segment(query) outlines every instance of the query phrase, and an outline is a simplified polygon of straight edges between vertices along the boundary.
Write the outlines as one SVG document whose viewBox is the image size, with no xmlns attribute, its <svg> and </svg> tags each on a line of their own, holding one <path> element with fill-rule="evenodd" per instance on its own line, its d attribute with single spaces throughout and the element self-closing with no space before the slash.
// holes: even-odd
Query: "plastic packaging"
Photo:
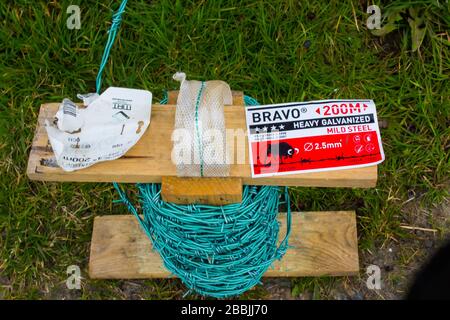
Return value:
<svg viewBox="0 0 450 320">
<path fill-rule="evenodd" d="M 177 172 L 178 176 L 188 176 L 223 177 L 229 175 L 229 165 L 227 161 L 226 132 L 224 112 L 224 105 L 232 105 L 232 95 L 231 90 L 228 84 L 222 81 L 210 81 L 204 82 L 192 80 L 188 81 L 185 73 L 179 72 L 172 77 L 176 80 L 181 82 L 177 103 L 175 122 L 175 129 L 179 138 L 175 143 L 174 149 L 175 157 L 172 153 L 172 157 L 177 167 Z"/>
</svg>

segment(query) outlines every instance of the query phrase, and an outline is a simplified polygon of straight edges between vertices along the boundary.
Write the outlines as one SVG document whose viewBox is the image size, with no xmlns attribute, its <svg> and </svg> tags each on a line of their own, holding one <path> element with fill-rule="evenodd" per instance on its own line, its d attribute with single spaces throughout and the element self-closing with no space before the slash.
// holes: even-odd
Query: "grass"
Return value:
<svg viewBox="0 0 450 320">
<path fill-rule="evenodd" d="M 426 13 L 429 32 L 418 52 L 411 52 L 411 33 L 406 24 L 383 38 L 373 36 L 365 27 L 367 2 L 333 1 L 157 1 L 131 0 L 128 5 L 119 35 L 104 74 L 103 89 L 111 85 L 150 89 L 156 99 L 162 98 L 165 89 L 176 89 L 178 84 L 170 79 L 174 71 L 183 70 L 192 79 L 220 79 L 265 103 L 335 98 L 374 98 L 380 117 L 388 122 L 388 127 L 381 131 L 387 160 L 380 165 L 378 187 L 368 190 L 346 189 L 290 188 L 294 209 L 308 210 L 357 209 L 360 252 L 369 252 L 392 240 L 410 239 L 413 235 L 398 226 L 405 221 L 403 210 L 406 201 L 414 196 L 419 207 L 430 208 L 448 197 L 450 117 L 449 5 L 443 1 L 394 1 L 394 6 L 413 6 Z M 178 281 L 136 281 L 143 290 L 136 293 L 133 288 L 134 282 L 83 280 L 82 290 L 74 292 L 65 290 L 66 267 L 73 264 L 81 266 L 83 275 L 87 277 L 88 252 L 94 215 L 125 214 L 127 210 L 111 201 L 116 198 L 111 184 L 42 183 L 28 180 L 25 170 L 40 103 L 61 101 L 65 97 L 75 99 L 77 93 L 95 92 L 95 80 L 113 9 L 118 7 L 119 1 L 18 1 L 0 3 L 0 298 L 149 298 L 180 298 L 184 292 Z M 324 279 L 300 279 L 293 282 L 294 295 L 309 290 L 317 297 L 337 280 Z M 68 30 L 66 8 L 73 4 L 80 4 L 82 21 L 81 30 Z M 260 289 L 248 293 L 242 297 L 264 297 L 267 293 Z"/>
</svg>

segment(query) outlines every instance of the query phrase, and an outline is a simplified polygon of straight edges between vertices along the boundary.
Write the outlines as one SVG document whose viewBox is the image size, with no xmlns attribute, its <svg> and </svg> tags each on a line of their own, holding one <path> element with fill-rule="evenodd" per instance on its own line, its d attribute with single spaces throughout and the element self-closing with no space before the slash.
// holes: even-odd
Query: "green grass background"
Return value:
<svg viewBox="0 0 450 320">
<path fill-rule="evenodd" d="M 103 89 L 110 85 L 140 88 L 152 91 L 156 101 L 164 96 L 164 89 L 176 89 L 178 84 L 170 78 L 175 71 L 183 70 L 190 79 L 220 79 L 264 103 L 269 103 L 338 98 L 367 98 L 375 100 L 380 117 L 389 123 L 381 132 L 387 160 L 379 168 L 379 181 L 376 189 L 354 189 L 290 188 L 294 209 L 309 210 L 355 209 L 358 214 L 358 231 L 361 251 L 370 250 L 391 239 L 407 239 L 410 235 L 400 228 L 403 203 L 414 194 L 419 200 L 418 206 L 428 207 L 441 202 L 448 194 L 450 114 L 449 93 L 449 35 L 450 17 L 448 1 L 396 1 L 389 6 L 415 7 L 426 14 L 427 34 L 419 52 L 411 52 L 411 31 L 405 22 L 399 30 L 382 38 L 373 36 L 365 25 L 367 1 L 156 1 L 130 0 L 119 35 L 104 74 Z M 87 278 L 88 253 L 94 215 L 126 214 L 125 208 L 112 202 L 116 197 L 111 184 L 46 183 L 30 181 L 24 174 L 40 103 L 59 102 L 65 97 L 76 99 L 76 93 L 95 92 L 95 79 L 113 13 L 120 1 L 1 1 L 0 9 L 0 298 L 53 298 L 64 285 L 67 265 L 79 265 L 85 277 L 82 290 L 75 295 L 81 298 L 123 298 L 119 281 L 92 281 Z M 179 298 L 185 289 L 176 281 L 143 281 L 148 289 L 145 298 Z M 80 31 L 66 28 L 67 7 L 72 4 L 80 5 L 82 22 Z M 308 282 L 295 279 L 293 287 L 296 293 L 308 289 Z M 244 297 L 264 297 L 257 290 Z M 382 10 L 390 8 L 376 0 Z"/>
</svg>

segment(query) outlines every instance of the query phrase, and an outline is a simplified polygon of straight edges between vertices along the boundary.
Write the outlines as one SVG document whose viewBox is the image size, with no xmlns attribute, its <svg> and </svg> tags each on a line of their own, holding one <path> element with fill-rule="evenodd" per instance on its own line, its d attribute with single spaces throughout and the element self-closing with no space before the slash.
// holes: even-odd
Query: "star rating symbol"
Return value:
<svg viewBox="0 0 450 320">
<path fill-rule="evenodd" d="M 255 133 L 267 132 L 270 131 L 277 131 L 277 126 L 275 125 L 273 125 L 269 127 L 267 126 L 265 126 L 261 128 L 260 127 L 256 127 L 253 129 Z M 283 130 L 285 127 L 285 125 L 281 124 L 282 125 L 278 125 L 279 130 Z"/>
</svg>

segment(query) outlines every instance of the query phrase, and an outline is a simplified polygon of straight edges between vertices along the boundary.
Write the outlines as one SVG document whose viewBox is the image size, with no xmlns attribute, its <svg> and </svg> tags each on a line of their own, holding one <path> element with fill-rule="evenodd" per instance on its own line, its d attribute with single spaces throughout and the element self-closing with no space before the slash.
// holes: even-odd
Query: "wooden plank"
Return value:
<svg viewBox="0 0 450 320">
<path fill-rule="evenodd" d="M 44 119 L 52 120 L 59 106 L 59 103 L 43 104 L 40 110 L 36 132 L 30 154 L 27 170 L 28 177 L 33 180 L 87 182 L 160 183 L 162 176 L 176 176 L 176 168 L 171 159 L 172 144 L 171 139 L 175 114 L 176 105 L 153 105 L 150 126 L 136 145 L 123 157 L 119 159 L 100 163 L 88 168 L 73 172 L 65 172 L 54 165 L 54 158 L 44 126 Z M 377 179 L 377 165 L 363 168 L 314 173 L 306 173 L 274 177 L 252 178 L 250 168 L 248 156 L 248 149 L 244 108 L 240 106 L 226 106 L 225 111 L 226 124 L 228 129 L 235 129 L 244 137 L 239 143 L 229 144 L 230 148 L 228 150 L 235 160 L 230 169 L 230 177 L 241 178 L 243 184 L 262 185 L 338 187 L 359 187 L 366 188 L 375 186 Z"/>
<path fill-rule="evenodd" d="M 238 203 L 242 201 L 242 181 L 238 178 L 222 178 L 208 177 L 200 178 L 178 177 L 162 177 L 161 193 L 163 201 L 179 204 L 195 204 L 224 205 L 234 203 Z"/>
<path fill-rule="evenodd" d="M 294 247 L 289 249 L 282 260 L 274 263 L 274 268 L 267 271 L 265 276 L 270 277 L 332 276 L 353 275 L 358 274 L 359 269 L 355 213 L 351 211 L 338 211 L 334 212 L 315 212 L 293 213 L 292 226 L 292 231 L 289 244 Z M 129 279 L 162 278 L 171 277 L 170 273 L 166 270 L 158 253 L 152 250 L 152 244 L 139 225 L 135 217 L 130 215 L 111 215 L 96 217 L 94 221 L 89 267 L 89 274 L 92 279 Z M 285 219 L 281 215 L 280 238 L 284 237 Z"/>
</svg>

